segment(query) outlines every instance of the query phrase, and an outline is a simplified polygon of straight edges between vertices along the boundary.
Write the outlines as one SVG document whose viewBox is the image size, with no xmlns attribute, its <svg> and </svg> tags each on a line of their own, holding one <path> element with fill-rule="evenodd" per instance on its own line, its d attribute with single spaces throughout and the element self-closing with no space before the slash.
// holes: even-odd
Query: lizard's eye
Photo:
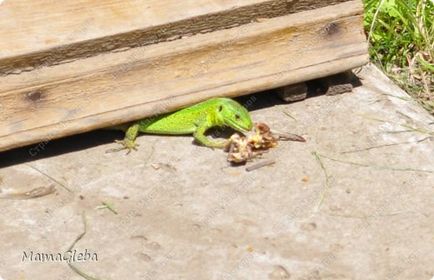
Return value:
<svg viewBox="0 0 434 280">
<path fill-rule="evenodd" d="M 241 116 L 240 118 L 240 115 L 236 114 L 235 117 L 236 120 L 240 120 Z"/>
<path fill-rule="evenodd" d="M 223 106 L 221 104 L 218 108 L 218 110 L 220 113 L 223 109 Z"/>
</svg>

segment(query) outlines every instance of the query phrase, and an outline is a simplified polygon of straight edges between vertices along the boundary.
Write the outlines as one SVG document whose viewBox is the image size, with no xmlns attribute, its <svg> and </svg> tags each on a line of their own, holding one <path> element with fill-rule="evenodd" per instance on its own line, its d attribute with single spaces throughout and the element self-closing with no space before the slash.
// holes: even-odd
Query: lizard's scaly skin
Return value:
<svg viewBox="0 0 434 280">
<path fill-rule="evenodd" d="M 252 129 L 252 122 L 248 111 L 241 105 L 232 99 L 226 98 L 214 98 L 174 112 L 153 117 L 146 118 L 129 124 L 123 141 L 118 141 L 128 149 L 136 149 L 135 139 L 139 133 L 176 135 L 193 134 L 194 138 L 200 143 L 205 146 L 216 148 L 221 148 L 225 146 L 226 141 L 211 140 L 204 134 L 210 127 L 217 127 L 228 126 L 243 133 Z"/>
</svg>

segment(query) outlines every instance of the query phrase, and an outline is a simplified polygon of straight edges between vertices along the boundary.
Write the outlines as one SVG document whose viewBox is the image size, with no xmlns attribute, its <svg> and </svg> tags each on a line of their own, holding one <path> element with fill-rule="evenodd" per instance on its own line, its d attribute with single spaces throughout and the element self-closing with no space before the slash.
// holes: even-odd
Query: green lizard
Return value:
<svg viewBox="0 0 434 280">
<path fill-rule="evenodd" d="M 139 133 L 157 134 L 178 135 L 193 134 L 196 141 L 205 146 L 215 148 L 223 148 L 226 144 L 228 140 L 211 140 L 204 133 L 212 127 L 219 127 L 228 126 L 239 132 L 246 132 L 252 129 L 253 125 L 248 111 L 242 106 L 234 100 L 227 98 L 214 98 L 174 112 L 147 118 L 121 126 L 115 127 L 126 132 L 124 140 L 115 141 L 123 145 L 123 149 L 136 150 L 138 145 L 134 142 Z"/>
</svg>

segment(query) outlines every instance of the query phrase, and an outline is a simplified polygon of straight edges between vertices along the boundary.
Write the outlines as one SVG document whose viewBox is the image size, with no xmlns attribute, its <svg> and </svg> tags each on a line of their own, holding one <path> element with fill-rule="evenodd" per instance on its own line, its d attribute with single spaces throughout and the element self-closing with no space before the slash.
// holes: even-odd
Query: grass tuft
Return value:
<svg viewBox="0 0 434 280">
<path fill-rule="evenodd" d="M 405 90 L 419 101 L 430 113 L 434 114 L 434 0 L 364 0 L 365 8 L 365 29 L 368 34 L 370 45 L 370 55 L 373 61 L 392 79 Z"/>
</svg>

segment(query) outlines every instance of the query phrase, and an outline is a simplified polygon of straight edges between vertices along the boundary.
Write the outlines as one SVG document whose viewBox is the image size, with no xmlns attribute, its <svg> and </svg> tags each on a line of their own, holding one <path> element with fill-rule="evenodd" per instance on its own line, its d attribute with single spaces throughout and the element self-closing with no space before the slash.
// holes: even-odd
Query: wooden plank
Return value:
<svg viewBox="0 0 434 280">
<path fill-rule="evenodd" d="M 0 150 L 4 150 L 133 120 L 159 113 L 165 112 L 215 96 L 235 96 L 296 83 L 337 73 L 362 65 L 368 61 L 366 38 L 362 29 L 363 9 L 360 1 L 350 1 L 344 3 L 310 11 L 255 22 L 238 27 L 189 37 L 165 43 L 136 48 L 127 51 L 100 55 L 65 64 L 1 78 L 0 102 L 2 111 L 0 125 Z"/>
<path fill-rule="evenodd" d="M 254 20 L 281 16 L 343 2 L 349 0 L 327 0 L 323 1 L 307 0 L 273 0 L 269 1 L 259 0 L 220 1 L 210 0 L 126 0 L 69 0 L 63 1 L 41 0 L 16 0 L 3 2 L 0 11 L 0 75 L 30 71 L 37 67 L 57 64 L 110 51 L 170 41 L 197 34 L 211 32 L 249 23 Z"/>
</svg>

